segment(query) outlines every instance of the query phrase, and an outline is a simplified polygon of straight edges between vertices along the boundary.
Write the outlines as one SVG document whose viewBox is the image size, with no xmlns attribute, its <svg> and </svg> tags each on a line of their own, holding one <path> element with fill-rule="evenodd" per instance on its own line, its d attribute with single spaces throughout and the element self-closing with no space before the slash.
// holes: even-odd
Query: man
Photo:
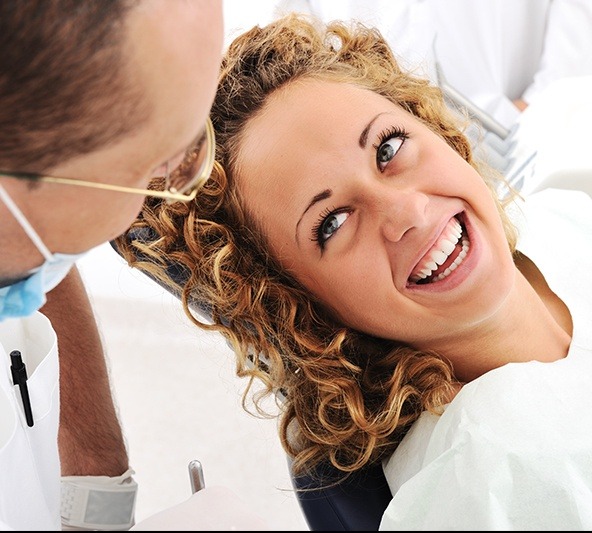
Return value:
<svg viewBox="0 0 592 533">
<path fill-rule="evenodd" d="M 137 215 L 146 194 L 160 194 L 174 201 L 188 201 L 211 170 L 214 141 L 206 119 L 215 91 L 223 38 L 221 1 L 193 0 L 4 0 L 0 7 L 0 281 L 0 529 L 60 529 L 60 473 L 66 481 L 61 509 L 65 528 L 126 529 L 132 525 L 136 489 L 111 396 L 100 340 L 82 281 L 73 264 L 81 254 L 121 233 Z M 174 172 L 188 150 L 199 156 L 188 171 Z M 155 175 L 169 176 L 160 191 L 147 191 L 148 181 Z M 163 514 L 170 529 L 183 529 L 175 519 L 179 512 L 173 509 Z M 197 516 L 204 507 L 185 505 L 181 510 L 185 520 Z M 58 452 L 58 402 L 61 406 Z M 60 349 L 58 394 L 58 364 L 56 341 Z M 53 325 L 38 310 L 41 306 Z"/>
</svg>

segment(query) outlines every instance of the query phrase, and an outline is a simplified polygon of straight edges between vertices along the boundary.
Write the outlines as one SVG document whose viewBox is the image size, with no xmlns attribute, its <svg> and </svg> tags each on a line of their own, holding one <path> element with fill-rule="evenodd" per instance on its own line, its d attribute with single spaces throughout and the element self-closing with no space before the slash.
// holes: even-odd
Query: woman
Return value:
<svg viewBox="0 0 592 533">
<path fill-rule="evenodd" d="M 574 267 L 568 241 L 582 242 L 571 222 L 547 216 L 544 197 L 520 208 L 527 237 L 540 224 L 566 228 L 563 242 L 549 242 L 545 233 L 516 248 L 517 232 L 496 195 L 496 176 L 473 159 L 470 146 L 455 118 L 448 113 L 437 88 L 400 70 L 386 43 L 377 31 L 334 23 L 325 30 L 292 15 L 262 28 L 255 28 L 234 40 L 224 59 L 212 116 L 217 138 L 217 169 L 193 204 L 170 204 L 149 200 L 131 233 L 118 242 L 130 262 L 169 283 L 169 264 L 186 269 L 188 282 L 180 288 L 186 311 L 200 327 L 221 331 L 236 350 L 238 375 L 249 377 L 249 390 L 257 378 L 265 385 L 254 398 L 282 392 L 280 434 L 296 473 L 310 471 L 327 460 L 346 474 L 373 462 L 382 461 L 394 496 L 381 527 L 400 529 L 479 527 L 519 528 L 531 524 L 534 508 L 548 528 L 555 480 L 541 481 L 530 461 L 533 451 L 540 452 L 537 468 L 561 449 L 578 472 L 580 484 L 592 493 L 592 471 L 581 472 L 578 453 L 592 451 L 591 438 L 583 438 L 575 451 L 546 446 L 538 424 L 518 450 L 512 448 L 513 430 L 538 417 L 533 411 L 510 403 L 521 389 L 537 382 L 539 397 L 556 388 L 538 381 L 538 373 L 557 372 L 557 383 L 571 382 L 570 394 L 582 389 L 592 353 L 589 300 L 592 287 L 587 279 L 571 279 L 561 261 Z M 562 501 L 558 526 L 592 526 L 592 516 L 580 516 Z M 496 477 L 495 469 L 513 453 L 519 467 Z M 548 420 L 562 420 L 566 405 L 547 410 Z M 188 308 L 196 303 L 207 308 L 208 318 L 200 318 Z M 590 208 L 587 197 L 576 196 L 583 214 Z M 497 439 L 510 448 L 495 445 L 489 455 L 482 451 Z M 569 406 L 580 420 L 584 415 L 576 403 Z M 563 253 L 549 253 L 551 247 L 560 245 Z M 558 194 L 555 204 L 572 199 Z"/>
</svg>

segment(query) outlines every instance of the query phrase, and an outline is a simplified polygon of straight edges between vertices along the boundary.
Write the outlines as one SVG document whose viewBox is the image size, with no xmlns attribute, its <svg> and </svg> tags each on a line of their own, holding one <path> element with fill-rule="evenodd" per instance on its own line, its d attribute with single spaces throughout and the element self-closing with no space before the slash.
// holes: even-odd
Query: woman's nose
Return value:
<svg viewBox="0 0 592 533">
<path fill-rule="evenodd" d="M 383 195 L 380 201 L 380 206 L 378 215 L 379 219 L 380 229 L 384 238 L 389 241 L 394 242 L 399 242 L 408 231 L 416 227 L 420 227 L 424 225 L 426 218 L 426 210 L 429 200 L 426 194 L 412 190 L 390 190 L 388 193 Z"/>
</svg>

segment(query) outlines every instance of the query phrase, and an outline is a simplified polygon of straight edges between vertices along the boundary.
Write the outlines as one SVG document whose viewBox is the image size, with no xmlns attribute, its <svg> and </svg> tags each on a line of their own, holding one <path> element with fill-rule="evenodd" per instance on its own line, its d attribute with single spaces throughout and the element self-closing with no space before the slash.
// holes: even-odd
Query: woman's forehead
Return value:
<svg viewBox="0 0 592 533">
<path fill-rule="evenodd" d="M 305 79 L 285 86 L 269 95 L 262 109 L 247 122 L 243 131 L 239 158 L 246 161 L 252 156 L 266 151 L 271 154 L 270 147 L 286 142 L 289 146 L 297 137 L 299 144 L 313 144 L 323 137 L 329 139 L 339 137 L 340 133 L 350 130 L 357 136 L 365 125 L 368 118 L 382 112 L 392 113 L 400 120 L 413 120 L 412 115 L 399 106 L 381 95 L 364 88 L 352 84 L 312 79 Z"/>
</svg>

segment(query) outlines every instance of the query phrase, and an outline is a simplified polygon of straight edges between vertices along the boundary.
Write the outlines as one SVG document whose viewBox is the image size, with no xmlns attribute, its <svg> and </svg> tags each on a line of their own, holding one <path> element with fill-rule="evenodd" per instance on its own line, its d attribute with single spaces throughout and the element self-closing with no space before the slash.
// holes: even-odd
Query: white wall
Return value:
<svg viewBox="0 0 592 533">
<path fill-rule="evenodd" d="M 248 29 L 257 24 L 267 24 L 272 18 L 275 6 L 280 2 L 276 0 L 223 0 L 226 41 L 226 45 L 239 33 Z"/>
</svg>

